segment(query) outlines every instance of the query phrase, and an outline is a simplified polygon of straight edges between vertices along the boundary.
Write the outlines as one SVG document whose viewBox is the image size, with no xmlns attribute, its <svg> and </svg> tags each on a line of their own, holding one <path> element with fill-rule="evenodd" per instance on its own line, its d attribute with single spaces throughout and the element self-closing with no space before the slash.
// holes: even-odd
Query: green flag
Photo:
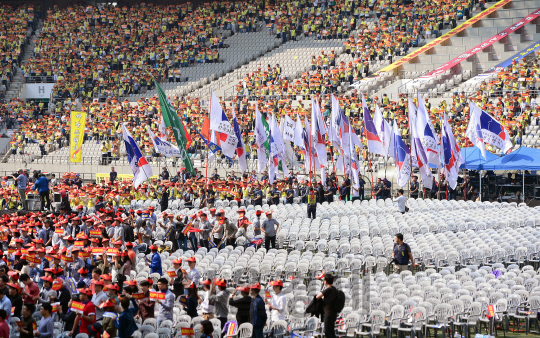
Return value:
<svg viewBox="0 0 540 338">
<path fill-rule="evenodd" d="M 270 139 L 270 134 L 269 125 L 267 121 L 266 120 L 266 114 L 263 116 L 262 117 L 261 121 L 266 137 L 266 141 L 265 139 L 264 146 L 265 150 L 266 158 L 269 158 L 270 151 L 270 147 L 269 143 Z"/>
<path fill-rule="evenodd" d="M 176 112 L 176 110 L 171 104 L 163 90 L 160 86 L 158 82 L 154 79 L 157 88 L 160 104 L 161 109 L 163 117 L 166 127 L 171 127 L 173 131 L 175 139 L 182 155 L 182 160 L 186 169 L 193 175 L 195 175 L 193 165 L 186 150 L 187 138 L 186 132 L 183 124 Z"/>
</svg>

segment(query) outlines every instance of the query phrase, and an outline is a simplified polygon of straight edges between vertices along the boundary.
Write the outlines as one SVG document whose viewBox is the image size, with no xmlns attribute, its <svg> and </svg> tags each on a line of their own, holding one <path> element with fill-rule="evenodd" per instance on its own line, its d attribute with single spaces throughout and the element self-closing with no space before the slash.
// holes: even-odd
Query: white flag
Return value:
<svg viewBox="0 0 540 338">
<path fill-rule="evenodd" d="M 255 138 L 257 147 L 258 165 L 259 173 L 262 173 L 268 162 L 268 158 L 266 152 L 264 144 L 265 142 L 269 142 L 269 135 L 267 135 L 266 130 L 263 124 L 261 114 L 258 109 L 258 105 L 255 105 L 256 118 L 255 125 Z"/>
<path fill-rule="evenodd" d="M 286 141 L 294 141 L 294 140 L 295 132 L 294 134 L 295 125 L 294 121 L 287 115 L 285 115 L 283 123 L 283 140 Z"/>
<path fill-rule="evenodd" d="M 153 174 L 151 166 L 143 155 L 138 145 L 124 124 L 122 124 L 123 134 L 123 138 L 125 146 L 129 164 L 132 170 L 133 174 L 133 184 L 135 188 L 136 188 L 145 181 L 150 178 Z"/>
<path fill-rule="evenodd" d="M 298 147 L 299 147 L 303 149 L 307 149 L 304 144 L 303 135 L 304 129 L 301 121 L 298 114 L 297 113 L 297 118 L 295 127 L 294 132 L 294 144 Z"/>
<path fill-rule="evenodd" d="M 162 114 L 161 117 L 159 128 L 160 134 L 160 138 L 164 140 L 167 140 L 167 132 L 166 127 L 163 116 Z"/>
<path fill-rule="evenodd" d="M 166 140 L 160 137 L 156 136 L 150 129 L 147 125 L 147 129 L 149 136 L 153 143 L 156 152 L 161 154 L 167 157 L 182 157 L 181 153 L 178 147 L 172 144 Z"/>
<path fill-rule="evenodd" d="M 227 156 L 233 158 L 236 152 L 238 140 L 235 134 L 234 128 L 229 121 L 217 98 L 213 92 L 212 93 L 210 106 L 210 129 L 220 133 L 219 135 L 221 143 L 222 152 Z"/>
</svg>

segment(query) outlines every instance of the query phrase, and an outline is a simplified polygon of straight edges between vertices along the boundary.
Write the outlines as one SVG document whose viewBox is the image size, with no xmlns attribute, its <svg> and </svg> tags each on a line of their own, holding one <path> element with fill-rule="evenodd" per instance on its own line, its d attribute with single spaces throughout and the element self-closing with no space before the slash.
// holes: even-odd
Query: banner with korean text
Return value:
<svg viewBox="0 0 540 338">
<path fill-rule="evenodd" d="M 82 146 L 84 138 L 86 118 L 87 114 L 85 112 L 73 111 L 72 110 L 70 120 L 70 162 L 81 162 L 82 156 Z"/>
<path fill-rule="evenodd" d="M 470 27 L 477 22 L 488 16 L 512 1 L 513 0 L 502 0 L 478 14 L 440 37 L 433 40 L 404 57 L 400 59 L 388 66 L 380 70 L 377 74 L 384 72 L 388 72 L 410 61 L 419 55 L 424 53 L 430 49 L 443 42 L 462 31 Z"/>
<path fill-rule="evenodd" d="M 540 16 L 540 8 L 539 8 L 527 16 L 500 32 L 494 35 L 480 44 L 474 47 L 462 54 L 439 67 L 428 73 L 424 77 L 433 77 L 439 75 L 443 73 L 447 70 L 458 64 L 488 47 L 527 24 L 533 20 Z"/>
</svg>

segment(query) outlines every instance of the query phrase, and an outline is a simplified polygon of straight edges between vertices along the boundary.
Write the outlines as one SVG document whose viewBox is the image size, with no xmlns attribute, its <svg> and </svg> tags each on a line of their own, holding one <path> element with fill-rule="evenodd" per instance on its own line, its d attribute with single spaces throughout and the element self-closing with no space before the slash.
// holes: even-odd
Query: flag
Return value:
<svg viewBox="0 0 540 338">
<path fill-rule="evenodd" d="M 210 110 L 210 129 L 219 133 L 218 136 L 221 142 L 222 153 L 229 157 L 234 157 L 235 152 L 237 148 L 238 139 L 233 128 L 213 91 L 211 95 Z"/>
<path fill-rule="evenodd" d="M 314 156 L 318 161 L 321 167 L 327 167 L 327 153 L 325 141 L 323 137 L 325 127 L 320 127 L 325 124 L 319 120 L 320 111 L 317 100 L 314 98 L 312 98 L 312 112 L 311 119 L 312 117 L 311 133 L 313 146 L 315 150 Z"/>
<path fill-rule="evenodd" d="M 318 130 L 321 135 L 324 135 L 328 133 L 327 128 L 322 116 L 322 115 L 318 101 L 316 98 L 312 97 L 312 127 L 311 132 L 312 136 L 316 136 L 316 131 Z"/>
<path fill-rule="evenodd" d="M 389 123 L 384 119 L 382 114 L 378 105 L 376 105 L 375 112 L 373 116 L 373 121 L 378 134 L 379 135 L 384 146 L 384 151 L 386 155 L 385 156 L 389 155 L 390 142 L 392 131 Z"/>
<path fill-rule="evenodd" d="M 368 147 L 368 151 L 371 153 L 377 154 L 385 156 L 385 151 L 384 144 L 379 135 L 376 128 L 371 116 L 368 108 L 365 101 L 364 95 L 362 93 L 362 104 L 363 114 L 365 129 L 365 134 L 367 139 Z"/>
<path fill-rule="evenodd" d="M 416 108 L 411 98 L 408 98 L 409 130 L 411 137 L 411 142 L 410 155 L 413 159 L 413 163 L 417 165 L 419 169 L 421 176 L 423 184 L 426 188 L 431 189 L 433 184 L 433 176 L 430 168 L 428 164 L 427 156 L 416 129 L 416 114 L 417 116 Z"/>
<path fill-rule="evenodd" d="M 123 137 L 124 141 L 129 164 L 132 170 L 133 174 L 133 184 L 135 188 L 148 179 L 153 175 L 151 166 L 148 163 L 146 159 L 142 154 L 139 147 L 129 132 L 124 124 L 122 125 L 123 131 Z"/>
<path fill-rule="evenodd" d="M 337 148 L 343 148 L 343 137 L 344 132 L 342 122 L 342 111 L 339 106 L 339 103 L 333 93 L 331 96 L 331 115 L 329 133 L 329 141 Z"/>
<path fill-rule="evenodd" d="M 355 146 L 352 141 L 351 138 L 351 133 L 349 133 L 349 140 L 348 144 L 350 168 L 352 174 L 351 176 L 353 180 L 352 184 L 354 188 L 358 189 L 359 187 L 359 177 L 358 173 L 359 169 L 359 163 L 356 155 Z"/>
<path fill-rule="evenodd" d="M 393 126 L 393 130 L 392 139 L 394 152 L 393 154 L 397 175 L 397 182 L 400 187 L 405 187 L 409 178 L 411 174 L 410 159 L 410 152 L 409 148 L 403 141 L 397 127 L 397 124 L 394 120 Z"/>
<path fill-rule="evenodd" d="M 295 124 L 293 120 L 287 115 L 285 115 L 283 123 L 283 140 L 285 141 L 289 141 L 293 142 L 294 141 L 295 131 Z"/>
<path fill-rule="evenodd" d="M 298 113 L 297 115 L 296 124 L 294 130 L 294 143 L 296 146 L 301 148 L 305 150 L 308 147 L 305 147 L 304 141 L 303 137 L 304 129 L 302 125 L 302 121 L 300 119 Z"/>
<path fill-rule="evenodd" d="M 181 158 L 185 167 L 191 174 L 195 175 L 195 171 L 187 150 L 192 141 L 190 136 L 183 123 L 178 116 L 174 108 L 168 99 L 165 93 L 157 81 L 154 79 L 158 94 L 162 115 L 166 126 L 171 127 L 178 147 L 181 154 L 180 158 Z"/>
<path fill-rule="evenodd" d="M 505 153 L 512 148 L 512 143 L 509 135 L 504 126 L 491 116 L 479 108 L 472 100 L 470 103 L 470 120 L 466 132 L 466 134 L 473 144 L 477 146 L 482 151 L 482 156 L 486 159 L 485 147 L 484 143 L 490 144 L 500 149 Z"/>
<path fill-rule="evenodd" d="M 160 138 L 164 139 L 162 140 L 167 140 L 167 133 L 166 126 L 164 121 L 163 114 L 161 116 L 159 128 L 160 134 Z"/>
<path fill-rule="evenodd" d="M 461 153 L 448 122 L 446 114 L 444 114 L 444 121 L 443 121 L 441 149 L 443 164 L 443 170 L 451 188 L 454 190 L 457 184 L 458 174 L 459 168 L 462 162 Z"/>
<path fill-rule="evenodd" d="M 81 162 L 82 158 L 82 145 L 84 140 L 85 130 L 85 126 L 87 114 L 84 112 L 75 111 L 71 111 L 70 116 L 70 162 L 75 162 L 73 163 Z"/>
<path fill-rule="evenodd" d="M 264 118 L 263 120 L 261 113 L 259 112 L 257 104 L 255 106 L 256 117 L 255 126 L 255 136 L 257 148 L 258 165 L 259 173 L 261 173 L 267 165 L 270 152 L 270 146 L 269 144 L 270 136 L 268 124 Z"/>
<path fill-rule="evenodd" d="M 318 161 L 315 158 L 315 152 L 311 143 L 310 137 L 312 136 L 307 133 L 310 129 L 310 125 L 308 121 L 306 115 L 305 120 L 305 127 L 302 133 L 302 137 L 304 142 L 305 156 L 305 165 L 308 172 L 314 167 L 318 167 L 319 165 Z"/>
<path fill-rule="evenodd" d="M 416 131 L 418 132 L 418 136 L 425 151 L 428 163 L 430 163 L 440 168 L 441 166 L 440 159 L 439 150 L 438 146 L 440 141 L 430 120 L 430 118 L 424 103 L 418 94 L 418 106 L 416 120 Z"/>
<path fill-rule="evenodd" d="M 288 169 L 284 160 L 285 148 L 284 144 L 278 124 L 273 114 L 271 118 L 270 135 L 270 146 L 269 181 L 273 184 L 280 161 L 282 166 L 283 172 L 285 176 L 288 176 Z"/>
<path fill-rule="evenodd" d="M 293 148 L 292 149 L 291 141 L 294 141 L 294 128 L 295 124 L 289 116 L 285 115 L 282 119 L 279 126 L 280 131 L 283 138 L 285 151 L 283 160 L 286 160 L 291 166 L 295 167 L 295 156 Z M 286 136 L 291 139 L 285 139 Z"/>
<path fill-rule="evenodd" d="M 203 135 L 203 134 L 198 132 L 198 133 L 202 140 L 210 151 L 209 155 L 212 154 L 212 156 L 216 156 L 214 155 L 219 151 L 221 151 L 221 147 L 211 141 L 207 140 Z M 234 165 L 234 163 L 231 158 L 230 158 L 226 156 L 225 157 L 229 166 L 230 167 Z"/>
<path fill-rule="evenodd" d="M 233 118 L 233 126 L 236 138 L 237 138 L 236 152 L 238 157 L 240 171 L 243 173 L 245 172 L 247 168 L 245 148 L 244 145 L 241 130 L 237 120 L 234 107 L 233 108 L 232 114 Z"/>
<path fill-rule="evenodd" d="M 161 154 L 167 157 L 181 157 L 181 153 L 178 147 L 175 146 L 169 142 L 162 138 L 155 135 L 151 130 L 149 126 L 147 126 L 147 129 L 149 136 L 153 143 L 156 152 Z"/>
</svg>

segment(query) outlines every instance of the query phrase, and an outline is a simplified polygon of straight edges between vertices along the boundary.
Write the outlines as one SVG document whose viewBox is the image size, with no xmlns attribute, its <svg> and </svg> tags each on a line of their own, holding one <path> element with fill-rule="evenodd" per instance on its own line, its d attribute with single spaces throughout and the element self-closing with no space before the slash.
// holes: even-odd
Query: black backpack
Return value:
<svg viewBox="0 0 540 338">
<path fill-rule="evenodd" d="M 335 300 L 334 307 L 335 312 L 339 314 L 343 309 L 345 305 L 346 297 L 343 291 L 339 290 L 337 290 L 337 296 Z"/>
</svg>

